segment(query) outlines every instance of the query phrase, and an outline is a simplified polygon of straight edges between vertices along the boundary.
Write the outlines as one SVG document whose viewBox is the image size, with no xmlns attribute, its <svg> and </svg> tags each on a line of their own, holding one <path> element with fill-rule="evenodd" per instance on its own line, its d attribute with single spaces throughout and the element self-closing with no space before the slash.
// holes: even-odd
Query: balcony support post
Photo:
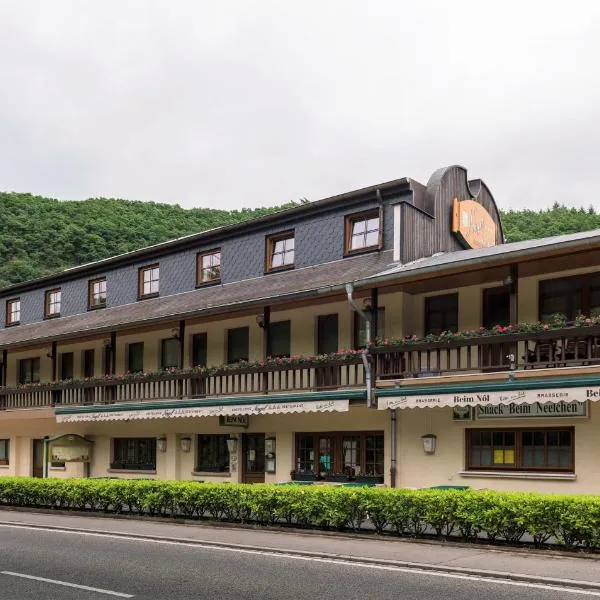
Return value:
<svg viewBox="0 0 600 600">
<path fill-rule="evenodd" d="M 509 314 L 510 324 L 514 326 L 518 324 L 518 264 L 511 264 L 510 267 L 509 302 Z M 517 361 L 518 351 L 518 343 L 512 343 L 510 347 L 509 361 L 511 370 L 515 370 Z"/>
<path fill-rule="evenodd" d="M 268 356 L 271 344 L 270 316 L 271 318 L 270 306 L 265 306 L 263 309 L 263 321 L 261 326 L 263 330 L 263 342 L 262 355 L 265 360 Z M 263 392 L 267 394 L 269 381 L 269 375 L 267 371 L 262 374 L 262 384 Z"/>
<path fill-rule="evenodd" d="M 54 383 L 57 379 L 57 342 L 52 342 L 50 355 L 51 361 L 51 379 Z"/>
<path fill-rule="evenodd" d="M 8 352 L 5 348 L 2 352 L 2 362 L 0 376 L 0 385 L 6 387 L 7 385 L 7 368 Z"/>
<path fill-rule="evenodd" d="M 117 335 L 116 331 L 112 331 L 110 335 L 110 346 L 111 350 L 110 357 L 110 374 L 114 376 L 116 373 L 116 353 Z"/>
</svg>

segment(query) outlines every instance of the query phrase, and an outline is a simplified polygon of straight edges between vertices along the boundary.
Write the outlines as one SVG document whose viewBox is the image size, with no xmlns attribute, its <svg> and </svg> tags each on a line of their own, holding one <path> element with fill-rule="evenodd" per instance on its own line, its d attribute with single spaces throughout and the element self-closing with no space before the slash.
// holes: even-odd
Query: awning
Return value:
<svg viewBox="0 0 600 600">
<path fill-rule="evenodd" d="M 406 393 L 397 393 L 378 398 L 378 410 L 391 409 L 484 406 L 492 406 L 518 404 L 551 404 L 566 408 L 564 412 L 568 412 L 570 403 L 580 403 L 600 400 L 600 386 L 589 387 L 547 388 L 528 389 L 482 390 L 467 391 L 463 389 L 454 393 L 434 393 L 424 394 L 421 388 L 418 393 L 410 393 L 413 391 L 407 388 Z M 558 409 L 549 411 L 555 413 Z"/>
<path fill-rule="evenodd" d="M 155 404 L 150 408 L 147 404 L 127 405 L 112 405 L 104 407 L 93 407 L 65 408 L 56 410 L 56 419 L 58 423 L 96 422 L 180 418 L 216 417 L 221 416 L 279 414 L 322 412 L 347 412 L 349 408 L 349 399 L 331 399 L 322 397 L 317 399 L 289 401 L 270 398 L 257 400 L 253 402 L 241 401 L 211 403 L 205 400 L 190 404 L 183 401 L 177 403 L 171 402 L 165 403 L 162 407 Z"/>
</svg>

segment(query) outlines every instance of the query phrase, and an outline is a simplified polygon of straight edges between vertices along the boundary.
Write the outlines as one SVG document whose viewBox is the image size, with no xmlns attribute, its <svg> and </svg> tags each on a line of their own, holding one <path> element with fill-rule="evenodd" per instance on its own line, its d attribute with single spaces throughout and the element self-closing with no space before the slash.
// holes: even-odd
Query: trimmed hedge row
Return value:
<svg viewBox="0 0 600 600">
<path fill-rule="evenodd" d="M 488 540 L 516 543 L 529 538 L 538 548 L 553 541 L 569 548 L 600 549 L 600 497 L 596 496 L 496 492 L 492 491 L 412 490 L 377 488 L 360 488 L 228 484 L 171 481 L 78 479 L 38 479 L 18 477 L 0 477 L 0 505 L 38 507 L 161 516 L 182 516 L 189 519 L 205 518 L 228 522 L 257 523 L 263 525 L 281 524 L 311 528 L 330 528 L 340 530 L 374 529 L 378 533 L 386 532 L 401 536 L 435 535 L 441 538 L 459 537 L 470 542 L 485 536 Z"/>
</svg>

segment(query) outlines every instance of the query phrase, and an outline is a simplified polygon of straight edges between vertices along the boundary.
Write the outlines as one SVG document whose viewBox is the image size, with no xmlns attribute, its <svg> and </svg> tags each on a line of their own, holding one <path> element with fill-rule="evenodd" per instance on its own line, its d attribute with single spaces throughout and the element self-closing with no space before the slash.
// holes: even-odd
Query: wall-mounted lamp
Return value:
<svg viewBox="0 0 600 600">
<path fill-rule="evenodd" d="M 260 314 L 256 316 L 256 321 L 257 325 L 261 328 L 264 328 L 265 326 L 265 317 L 263 313 Z"/>
<path fill-rule="evenodd" d="M 238 441 L 237 437 L 232 436 L 227 439 L 227 446 L 228 450 L 231 455 L 235 455 L 237 452 L 237 447 Z"/>
<path fill-rule="evenodd" d="M 103 346 L 108 350 L 112 350 L 112 347 L 111 340 L 109 339 L 103 341 Z"/>
<path fill-rule="evenodd" d="M 369 297 L 367 297 L 362 300 L 362 306 L 364 311 L 370 311 L 372 308 L 372 299 Z"/>
<path fill-rule="evenodd" d="M 167 440 L 165 436 L 159 436 L 156 441 L 157 443 L 157 448 L 159 452 L 164 453 L 166 452 L 167 448 Z"/>
<path fill-rule="evenodd" d="M 509 275 L 503 279 L 503 284 L 506 286 L 511 286 L 514 282 L 514 281 L 511 275 Z"/>
<path fill-rule="evenodd" d="M 171 334 L 172 338 L 179 340 L 180 338 L 180 334 L 179 329 L 175 328 L 171 330 Z"/>
<path fill-rule="evenodd" d="M 51 359 L 55 359 L 56 358 L 54 353 L 53 352 L 51 348 L 46 354 L 47 357 Z"/>
<path fill-rule="evenodd" d="M 422 436 L 421 435 L 421 439 L 423 444 L 423 449 L 426 454 L 431 455 L 435 453 L 437 444 L 437 436 L 433 434 L 427 434 Z"/>
<path fill-rule="evenodd" d="M 182 436 L 179 441 L 180 449 L 182 452 L 186 453 L 190 452 L 191 448 L 191 444 L 192 442 L 191 438 L 187 436 Z"/>
</svg>

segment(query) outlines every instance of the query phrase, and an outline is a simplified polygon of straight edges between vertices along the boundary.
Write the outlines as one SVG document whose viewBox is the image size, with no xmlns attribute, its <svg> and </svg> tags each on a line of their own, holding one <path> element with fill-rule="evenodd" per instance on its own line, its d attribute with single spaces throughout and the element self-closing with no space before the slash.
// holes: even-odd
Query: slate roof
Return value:
<svg viewBox="0 0 600 600">
<path fill-rule="evenodd" d="M 257 278 L 198 289 L 192 291 L 76 315 L 0 330 L 0 348 L 52 341 L 70 336 L 107 332 L 124 325 L 138 326 L 178 319 L 224 312 L 254 305 L 259 306 L 305 297 L 312 297 L 342 291 L 346 283 L 375 282 L 392 279 L 399 281 L 412 279 L 416 275 L 441 272 L 448 268 L 477 268 L 508 260 L 546 253 L 549 249 L 562 250 L 578 250 L 600 246 L 600 230 L 499 245 L 489 248 L 468 250 L 436 255 L 407 264 L 393 263 L 393 251 L 376 252 L 309 267 L 265 275 Z"/>
<path fill-rule="evenodd" d="M 73 334 L 82 335 L 110 331 L 125 324 L 139 326 L 155 322 L 223 312 L 229 308 L 236 309 L 252 304 L 261 305 L 293 297 L 312 296 L 342 289 L 345 283 L 363 279 L 368 276 L 388 268 L 392 260 L 392 251 L 371 253 L 314 266 L 265 275 L 261 277 L 232 283 L 201 288 L 192 291 L 79 314 L 0 330 L 0 348 L 11 346 L 53 341 Z"/>
</svg>

